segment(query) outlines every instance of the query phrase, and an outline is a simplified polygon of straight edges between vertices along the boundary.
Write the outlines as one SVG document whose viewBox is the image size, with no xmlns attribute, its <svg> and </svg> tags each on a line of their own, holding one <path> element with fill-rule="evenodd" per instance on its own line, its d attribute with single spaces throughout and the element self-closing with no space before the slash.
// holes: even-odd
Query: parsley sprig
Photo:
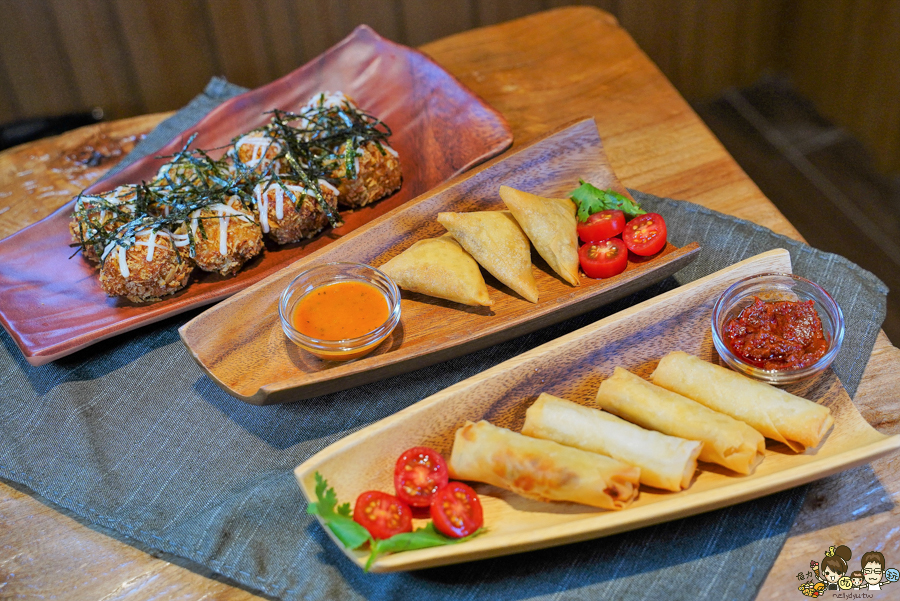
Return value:
<svg viewBox="0 0 900 601">
<path fill-rule="evenodd" d="M 448 537 L 437 531 L 432 521 L 425 526 L 412 532 L 398 534 L 386 539 L 374 539 L 364 527 L 353 520 L 349 503 L 339 504 L 333 487 L 329 487 L 325 478 L 317 471 L 315 475 L 316 485 L 315 492 L 317 500 L 308 504 L 307 514 L 318 515 L 335 536 L 343 545 L 352 550 L 358 549 L 369 543 L 370 555 L 364 568 L 367 572 L 376 559 L 383 554 L 455 544 L 466 541 L 486 531 L 485 527 L 481 528 L 469 536 L 457 539 Z"/>
<path fill-rule="evenodd" d="M 602 190 L 583 180 L 579 180 L 581 186 L 568 194 L 578 207 L 577 218 L 580 222 L 584 222 L 593 214 L 605 210 L 620 210 L 625 214 L 626 220 L 630 220 L 638 216 L 647 213 L 636 202 L 610 189 Z"/>
</svg>

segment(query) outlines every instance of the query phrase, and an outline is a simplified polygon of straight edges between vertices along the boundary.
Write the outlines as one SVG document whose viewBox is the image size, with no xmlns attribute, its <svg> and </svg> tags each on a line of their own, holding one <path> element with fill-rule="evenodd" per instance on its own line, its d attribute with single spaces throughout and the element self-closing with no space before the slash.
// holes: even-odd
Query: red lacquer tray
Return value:
<svg viewBox="0 0 900 601">
<path fill-rule="evenodd" d="M 454 176 L 502 152 L 512 144 L 512 133 L 504 118 L 424 54 L 382 38 L 367 26 L 360 26 L 341 42 L 301 68 L 265 86 L 226 101 L 195 125 L 152 156 L 139 160 L 121 172 L 93 186 L 90 191 L 104 191 L 125 183 L 133 183 L 152 178 L 166 159 L 155 157 L 177 152 L 191 133 L 198 132 L 194 147 L 209 149 L 226 146 L 236 135 L 264 124 L 270 118 L 263 113 L 274 108 L 297 110 L 316 92 L 340 90 L 353 97 L 362 109 L 381 118 L 394 131 L 390 141 L 401 157 L 403 187 L 394 195 L 360 210 L 343 213 L 345 225 L 308 241 L 279 248 L 270 247 L 232 279 L 198 271 L 187 288 L 158 303 L 142 304 L 107 297 L 100 287 L 94 266 L 79 256 L 72 257 L 68 227 L 73 202 L 66 205 L 43 220 L 0 242 L 0 319 L 31 365 L 41 365 L 102 340 L 181 312 L 226 298 Z"/>
</svg>

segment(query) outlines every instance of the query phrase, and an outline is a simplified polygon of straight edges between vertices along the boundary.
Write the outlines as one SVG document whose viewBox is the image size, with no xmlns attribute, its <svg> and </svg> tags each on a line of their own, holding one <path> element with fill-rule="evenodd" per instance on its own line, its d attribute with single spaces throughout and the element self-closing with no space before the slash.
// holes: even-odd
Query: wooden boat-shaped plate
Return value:
<svg viewBox="0 0 900 601">
<path fill-rule="evenodd" d="M 298 110 L 317 92 L 341 90 L 356 100 L 361 108 L 383 120 L 394 131 L 389 143 L 399 152 L 404 183 L 396 194 L 358 210 L 342 212 L 344 225 L 307 241 L 285 246 L 268 245 L 265 252 L 245 265 L 239 273 L 230 278 L 197 270 L 186 289 L 153 304 L 136 304 L 123 299 L 106 297 L 98 282 L 96 266 L 73 253 L 68 226 L 74 200 L 46 218 L 0 242 L 0 319 L 31 365 L 41 365 L 100 341 L 182 312 L 226 298 L 454 176 L 498 154 L 510 146 L 514 137 L 504 118 L 423 53 L 380 37 L 367 26 L 359 26 L 345 39 L 305 65 L 275 81 L 225 101 L 195 125 L 171 141 L 156 154 L 142 158 L 120 172 L 91 186 L 88 191 L 98 192 L 151 179 L 167 159 L 159 158 L 179 151 L 192 133 L 197 133 L 192 148 L 215 149 L 209 153 L 218 157 L 235 136 L 269 122 L 271 109 Z"/>
<path fill-rule="evenodd" d="M 211 309 L 181 327 L 181 337 L 199 364 L 215 382 L 234 396 L 256 405 L 298 400 L 363 384 L 415 369 L 483 348 L 559 321 L 617 299 L 671 275 L 692 259 L 699 249 L 696 242 L 680 249 L 670 245 L 656 256 L 630 262 L 625 272 L 611 279 L 599 280 L 584 278 L 578 288 L 565 283 L 533 252 L 540 301 L 535 304 L 525 300 L 489 276 L 485 277 L 494 306 L 476 308 L 404 291 L 401 298 L 402 320 L 392 334 L 371 355 L 352 362 L 334 363 L 321 361 L 295 345 L 283 334 L 278 314 L 279 296 L 295 275 L 316 264 L 338 261 L 360 262 L 378 267 L 417 241 L 446 233 L 435 217 L 441 211 L 499 210 L 505 208 L 497 192 L 502 184 L 547 196 L 563 196 L 578 185 L 579 178 L 628 194 L 610 169 L 593 119 L 584 119 L 456 178 L 398 208 Z"/>
<path fill-rule="evenodd" d="M 763 272 L 791 272 L 788 251 L 772 250 L 630 308 L 543 345 L 448 388 L 327 447 L 296 468 L 295 475 L 307 500 L 315 500 L 315 472 L 319 472 L 334 487 L 340 502 L 352 502 L 365 490 L 393 491 L 393 467 L 398 455 L 407 448 L 425 444 L 449 457 L 455 431 L 467 421 L 485 419 L 497 425 L 520 431 L 526 410 L 542 391 L 591 406 L 600 382 L 618 365 L 647 378 L 663 355 L 672 350 L 683 350 L 710 361 L 718 361 L 711 341 L 710 318 L 715 300 L 731 284 L 742 277 Z M 900 436 L 884 436 L 872 428 L 860 415 L 832 370 L 788 389 L 792 392 L 830 407 L 836 423 L 820 447 L 795 455 L 786 446 L 768 441 L 765 459 L 751 476 L 739 476 L 721 467 L 701 463 L 691 487 L 676 494 L 642 487 L 638 501 L 622 511 L 606 511 L 572 503 L 534 501 L 483 483 L 474 485 L 481 498 L 487 532 L 465 543 L 386 555 L 375 561 L 371 571 L 383 572 L 424 568 L 509 554 L 605 536 L 730 505 L 793 487 L 863 463 L 900 448 Z M 344 551 L 358 565 L 365 566 L 367 552 Z"/>
</svg>

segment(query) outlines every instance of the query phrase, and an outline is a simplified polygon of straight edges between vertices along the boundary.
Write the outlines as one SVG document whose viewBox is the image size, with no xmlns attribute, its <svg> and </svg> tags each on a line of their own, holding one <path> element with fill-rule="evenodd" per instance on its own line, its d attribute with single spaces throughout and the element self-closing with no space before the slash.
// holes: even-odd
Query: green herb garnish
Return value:
<svg viewBox="0 0 900 601">
<path fill-rule="evenodd" d="M 627 220 L 629 220 L 646 213 L 636 202 L 610 189 L 602 190 L 583 180 L 579 180 L 581 186 L 568 194 L 578 207 L 577 217 L 579 221 L 584 222 L 593 214 L 605 210 L 620 210 L 624 213 Z"/>
<path fill-rule="evenodd" d="M 386 539 L 374 539 L 365 528 L 352 519 L 349 503 L 339 504 L 334 489 L 328 486 L 327 481 L 317 471 L 315 475 L 316 485 L 315 491 L 317 500 L 308 505 L 307 514 L 318 515 L 335 536 L 349 549 L 356 550 L 368 543 L 371 552 L 364 568 L 367 572 L 376 559 L 383 554 L 455 544 L 466 541 L 485 532 L 486 528 L 481 528 L 467 537 L 457 539 L 448 537 L 436 530 L 432 521 L 424 527 L 409 533 L 401 533 Z"/>
</svg>

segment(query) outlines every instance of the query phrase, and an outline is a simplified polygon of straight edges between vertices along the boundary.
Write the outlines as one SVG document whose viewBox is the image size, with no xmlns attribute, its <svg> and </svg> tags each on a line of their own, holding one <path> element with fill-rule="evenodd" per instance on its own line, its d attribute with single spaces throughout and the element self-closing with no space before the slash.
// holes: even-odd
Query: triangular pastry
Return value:
<svg viewBox="0 0 900 601">
<path fill-rule="evenodd" d="M 438 214 L 437 219 L 472 257 L 500 281 L 531 302 L 538 302 L 538 289 L 533 276 L 529 240 L 509 211 L 481 211 L 464 213 L 443 212 Z"/>
<path fill-rule="evenodd" d="M 440 237 L 422 240 L 415 243 L 409 248 L 378 268 L 389 276 L 401 288 L 411 291 L 468 305 L 479 306 L 489 306 L 493 304 L 478 264 L 449 233 Z"/>
<path fill-rule="evenodd" d="M 533 244 L 540 255 L 547 261 L 548 265 L 566 281 L 574 286 L 580 286 L 578 273 L 579 265 L 576 225 L 576 205 L 569 199 L 546 198 L 501 185 L 499 193 L 504 202 L 516 220 Z"/>
</svg>

